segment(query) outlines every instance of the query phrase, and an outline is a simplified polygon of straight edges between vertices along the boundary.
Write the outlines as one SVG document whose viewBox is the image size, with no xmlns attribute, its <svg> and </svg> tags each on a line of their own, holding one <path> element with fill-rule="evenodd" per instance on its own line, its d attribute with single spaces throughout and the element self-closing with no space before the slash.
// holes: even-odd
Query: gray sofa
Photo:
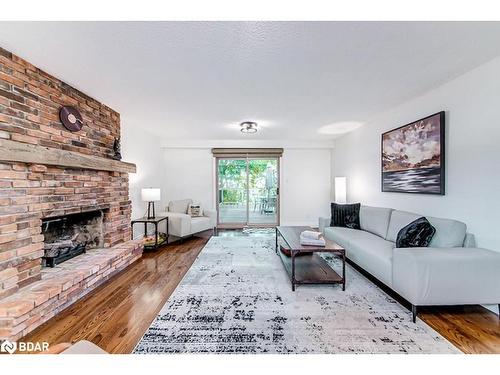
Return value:
<svg viewBox="0 0 500 375">
<path fill-rule="evenodd" d="M 399 230 L 422 215 L 385 208 L 362 206 L 360 210 L 360 230 L 330 226 L 330 218 L 319 218 L 320 231 L 324 233 L 325 237 L 336 242 L 345 248 L 347 258 L 403 297 L 412 304 L 413 321 L 416 320 L 418 306 L 441 305 L 495 304 L 500 304 L 500 252 L 475 247 L 474 236 L 466 232 L 466 224 L 455 220 L 427 217 L 430 223 L 436 228 L 436 232 L 429 246 L 424 248 L 396 248 L 396 240 Z"/>
</svg>

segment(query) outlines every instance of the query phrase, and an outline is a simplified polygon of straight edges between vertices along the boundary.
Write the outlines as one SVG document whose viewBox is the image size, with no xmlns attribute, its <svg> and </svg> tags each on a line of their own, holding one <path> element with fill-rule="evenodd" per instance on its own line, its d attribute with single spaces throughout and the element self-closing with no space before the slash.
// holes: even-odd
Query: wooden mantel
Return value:
<svg viewBox="0 0 500 375">
<path fill-rule="evenodd" d="M 137 168 L 135 164 L 84 154 L 76 152 L 46 147 L 38 145 L 28 144 L 10 140 L 0 139 L 0 161 L 19 162 L 67 167 L 96 170 L 123 172 L 126 173 L 135 173 Z"/>
</svg>

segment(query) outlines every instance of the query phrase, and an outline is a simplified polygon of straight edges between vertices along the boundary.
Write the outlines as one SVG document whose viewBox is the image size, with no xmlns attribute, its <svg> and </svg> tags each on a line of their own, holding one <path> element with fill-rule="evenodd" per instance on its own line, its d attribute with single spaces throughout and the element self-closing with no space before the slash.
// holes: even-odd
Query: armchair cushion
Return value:
<svg viewBox="0 0 500 375">
<path fill-rule="evenodd" d="M 191 216 L 184 213 L 170 212 L 166 212 L 161 214 L 169 217 L 169 234 L 179 237 L 183 237 L 188 235 L 192 233 L 191 230 L 191 220 L 192 220 Z"/>
<path fill-rule="evenodd" d="M 187 214 L 189 205 L 192 203 L 192 199 L 186 199 L 182 200 L 170 201 L 168 205 L 168 211 L 171 212 Z"/>
</svg>

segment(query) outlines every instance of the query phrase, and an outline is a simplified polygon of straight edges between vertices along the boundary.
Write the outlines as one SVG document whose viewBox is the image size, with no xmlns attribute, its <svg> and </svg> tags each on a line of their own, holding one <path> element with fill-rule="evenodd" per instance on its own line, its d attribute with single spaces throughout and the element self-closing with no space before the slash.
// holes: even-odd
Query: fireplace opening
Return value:
<svg viewBox="0 0 500 375">
<path fill-rule="evenodd" d="M 57 217 L 42 219 L 42 233 L 44 236 L 44 252 L 43 261 L 45 266 L 52 267 L 85 252 L 89 249 L 103 247 L 103 214 L 102 210 L 73 214 Z"/>
</svg>

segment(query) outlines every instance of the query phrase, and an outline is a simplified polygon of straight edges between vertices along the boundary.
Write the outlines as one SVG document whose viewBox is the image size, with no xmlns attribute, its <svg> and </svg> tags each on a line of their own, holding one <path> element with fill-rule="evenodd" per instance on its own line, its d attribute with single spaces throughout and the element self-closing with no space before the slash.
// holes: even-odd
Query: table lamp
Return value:
<svg viewBox="0 0 500 375">
<path fill-rule="evenodd" d="M 155 217 L 155 211 L 154 202 L 156 201 L 160 201 L 161 197 L 161 195 L 160 188 L 145 188 L 141 189 L 141 195 L 142 201 L 147 202 L 148 202 L 148 209 L 147 218 L 150 219 L 154 219 Z"/>
</svg>

